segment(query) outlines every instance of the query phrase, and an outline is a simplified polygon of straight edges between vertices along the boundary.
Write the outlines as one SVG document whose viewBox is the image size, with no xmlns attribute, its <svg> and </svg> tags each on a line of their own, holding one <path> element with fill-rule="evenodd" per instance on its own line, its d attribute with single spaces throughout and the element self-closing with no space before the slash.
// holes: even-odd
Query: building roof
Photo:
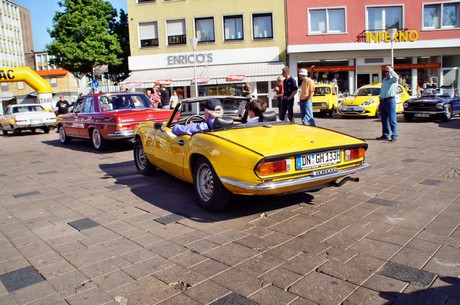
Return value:
<svg viewBox="0 0 460 305">
<path fill-rule="evenodd" d="M 64 76 L 68 74 L 69 72 L 69 71 L 65 69 L 59 68 L 59 69 L 41 70 L 35 70 L 36 73 L 42 77 L 47 77 L 60 76 Z"/>
</svg>

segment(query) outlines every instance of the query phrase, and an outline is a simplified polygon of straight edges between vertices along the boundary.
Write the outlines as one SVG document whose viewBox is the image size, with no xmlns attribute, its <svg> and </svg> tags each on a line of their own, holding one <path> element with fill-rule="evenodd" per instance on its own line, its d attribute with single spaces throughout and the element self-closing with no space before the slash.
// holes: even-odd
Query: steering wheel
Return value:
<svg viewBox="0 0 460 305">
<path fill-rule="evenodd" d="M 196 123 L 204 122 L 206 121 L 204 117 L 200 115 L 196 114 L 195 114 L 193 115 L 192 115 L 186 119 L 185 124 L 186 125 L 190 124 L 191 122 Z"/>
</svg>

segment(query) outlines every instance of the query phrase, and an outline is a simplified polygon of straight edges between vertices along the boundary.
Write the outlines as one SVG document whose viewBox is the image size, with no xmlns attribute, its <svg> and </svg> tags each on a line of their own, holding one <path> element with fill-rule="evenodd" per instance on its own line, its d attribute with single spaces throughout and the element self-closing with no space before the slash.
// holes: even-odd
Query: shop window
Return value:
<svg viewBox="0 0 460 305">
<path fill-rule="evenodd" d="M 149 22 L 147 23 L 139 23 L 139 27 L 140 47 L 142 48 L 144 47 L 157 46 L 159 45 L 158 36 L 158 29 L 157 22 Z"/>
<path fill-rule="evenodd" d="M 2 83 L 1 85 L 2 91 L 8 91 L 8 84 L 6 83 Z"/>
<path fill-rule="evenodd" d="M 387 7 L 367 7 L 367 31 L 380 31 L 392 28 L 401 29 L 403 28 L 402 17 L 402 6 L 391 6 Z"/>
<path fill-rule="evenodd" d="M 228 16 L 224 17 L 224 38 L 226 41 L 231 40 L 242 40 L 244 39 L 243 24 L 243 19 L 241 15 L 237 15 L 239 16 Z"/>
<path fill-rule="evenodd" d="M 214 28 L 214 19 L 211 17 L 207 18 L 196 18 L 195 20 L 195 24 L 196 38 L 197 38 L 199 42 L 213 42 L 215 41 Z"/>
<path fill-rule="evenodd" d="M 441 4 L 436 4 L 424 5 L 423 12 L 423 29 L 438 29 L 459 28 L 459 11 L 460 3 L 443 3 Z"/>
<path fill-rule="evenodd" d="M 50 83 L 51 87 L 56 87 L 57 85 L 57 79 L 55 78 L 50 78 Z"/>
<path fill-rule="evenodd" d="M 17 82 L 17 89 L 19 90 L 23 90 L 24 88 L 24 82 L 20 81 L 22 82 Z"/>
<path fill-rule="evenodd" d="M 308 11 L 309 21 L 309 34 L 318 34 L 329 33 L 333 34 L 338 33 L 342 33 L 346 32 L 345 23 L 345 8 L 335 8 L 333 9 L 312 9 Z"/>
<path fill-rule="evenodd" d="M 273 38 L 273 31 L 272 14 L 254 14 L 253 17 L 253 38 L 256 39 L 262 39 Z"/>
<path fill-rule="evenodd" d="M 186 40 L 185 20 L 181 19 L 183 20 L 171 20 L 167 21 L 167 29 L 168 45 L 171 45 L 186 44 L 187 38 Z"/>
</svg>

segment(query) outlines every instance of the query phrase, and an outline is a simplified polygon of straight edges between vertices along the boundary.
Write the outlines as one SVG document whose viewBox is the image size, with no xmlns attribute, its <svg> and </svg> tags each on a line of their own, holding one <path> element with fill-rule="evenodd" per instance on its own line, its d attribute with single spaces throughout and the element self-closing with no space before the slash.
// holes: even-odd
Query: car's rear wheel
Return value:
<svg viewBox="0 0 460 305">
<path fill-rule="evenodd" d="M 145 153 L 142 143 L 141 138 L 140 140 L 139 138 L 135 140 L 133 152 L 134 156 L 134 161 L 137 169 L 140 174 L 147 176 L 154 174 L 156 168 L 155 167 L 148 159 Z"/>
<path fill-rule="evenodd" d="M 65 129 L 63 126 L 59 126 L 59 130 L 58 135 L 59 133 L 59 138 L 62 144 L 69 144 L 71 141 L 71 137 L 67 136 Z"/>
<path fill-rule="evenodd" d="M 45 126 L 44 128 L 43 126 L 43 131 L 46 135 L 47 134 L 50 132 L 50 127 L 49 126 Z"/>
<path fill-rule="evenodd" d="M 328 113 L 329 116 L 332 117 L 333 117 L 336 112 L 337 112 L 337 108 L 333 106 L 332 108 Z"/>
<path fill-rule="evenodd" d="M 3 135 L 8 135 L 8 131 L 6 130 L 2 130 Z"/>
<path fill-rule="evenodd" d="M 452 106 L 451 104 L 447 104 L 446 106 L 445 113 L 442 119 L 442 121 L 446 122 L 450 120 L 452 117 Z"/>
<path fill-rule="evenodd" d="M 94 128 L 91 133 L 92 135 L 91 137 L 92 143 L 95 149 L 99 151 L 106 149 L 107 145 L 107 141 L 104 139 L 100 133 L 97 128 Z"/>
<path fill-rule="evenodd" d="M 193 172 L 194 178 L 194 190 L 198 198 L 198 200 L 202 208 L 208 211 L 219 211 L 224 209 L 228 204 L 231 193 L 224 187 L 209 161 L 205 158 L 201 158 L 195 163 Z"/>
<path fill-rule="evenodd" d="M 14 135 L 19 135 L 21 132 L 21 130 L 19 129 L 14 129 L 13 132 Z"/>
<path fill-rule="evenodd" d="M 403 114 L 405 121 L 411 122 L 409 121 L 412 121 L 414 118 L 414 114 L 410 113 L 405 113 Z"/>
<path fill-rule="evenodd" d="M 36 132 L 36 128 L 31 128 L 30 130 L 34 135 Z"/>
</svg>

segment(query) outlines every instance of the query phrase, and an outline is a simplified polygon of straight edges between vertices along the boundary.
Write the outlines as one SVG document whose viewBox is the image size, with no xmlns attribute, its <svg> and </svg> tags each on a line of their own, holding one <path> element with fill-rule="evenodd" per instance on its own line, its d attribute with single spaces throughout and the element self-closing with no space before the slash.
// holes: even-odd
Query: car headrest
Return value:
<svg viewBox="0 0 460 305">
<path fill-rule="evenodd" d="M 225 127 L 229 126 L 233 124 L 233 119 L 229 117 L 224 117 L 220 118 L 217 118 L 214 120 L 213 129 L 216 129 Z"/>
<path fill-rule="evenodd" d="M 261 113 L 259 116 L 259 122 L 265 122 L 276 121 L 276 115 L 275 111 L 268 111 Z"/>
</svg>

